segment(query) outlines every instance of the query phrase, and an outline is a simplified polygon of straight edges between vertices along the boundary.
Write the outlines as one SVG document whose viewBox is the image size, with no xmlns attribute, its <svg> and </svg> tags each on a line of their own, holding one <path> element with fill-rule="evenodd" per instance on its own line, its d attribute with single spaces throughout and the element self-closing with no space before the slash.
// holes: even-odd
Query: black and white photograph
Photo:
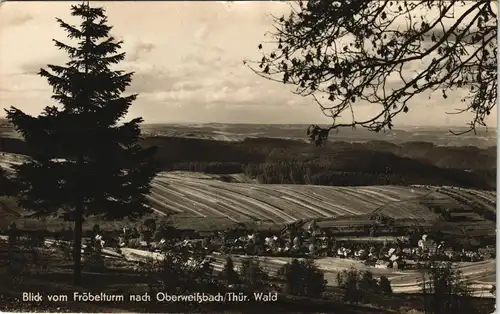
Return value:
<svg viewBox="0 0 500 314">
<path fill-rule="evenodd" d="M 496 313 L 497 96 L 497 47 L 498 1 L 488 0 L 312 0 L 308 1 L 0 1 L 0 312 L 139 313 L 188 313 L 487 314 Z"/>
</svg>

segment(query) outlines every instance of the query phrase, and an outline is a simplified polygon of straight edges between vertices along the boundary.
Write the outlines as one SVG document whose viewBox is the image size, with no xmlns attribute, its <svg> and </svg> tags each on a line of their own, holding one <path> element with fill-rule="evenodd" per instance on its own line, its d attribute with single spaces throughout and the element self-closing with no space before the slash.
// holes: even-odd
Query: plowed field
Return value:
<svg viewBox="0 0 500 314">
<path fill-rule="evenodd" d="M 191 217 L 220 219 L 234 222 L 263 221 L 278 223 L 286 223 L 300 219 L 353 217 L 375 213 L 382 213 L 393 218 L 432 222 L 440 219 L 435 207 L 443 208 L 455 215 L 467 216 L 467 223 L 493 224 L 496 213 L 496 192 L 461 189 L 450 187 L 407 186 L 379 186 L 345 187 L 301 185 L 285 185 L 234 183 L 226 183 L 208 175 L 177 172 L 161 173 L 154 181 L 152 191 L 149 196 L 152 206 L 157 212 L 173 214 L 187 218 Z"/>
</svg>

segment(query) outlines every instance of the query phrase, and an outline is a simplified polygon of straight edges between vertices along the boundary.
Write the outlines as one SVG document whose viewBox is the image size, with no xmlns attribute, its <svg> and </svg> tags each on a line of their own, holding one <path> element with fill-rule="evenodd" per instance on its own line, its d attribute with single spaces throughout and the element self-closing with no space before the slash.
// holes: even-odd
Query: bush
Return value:
<svg viewBox="0 0 500 314">
<path fill-rule="evenodd" d="M 139 241 L 144 241 L 149 244 L 152 240 L 152 235 L 153 235 L 151 231 L 149 230 L 142 230 L 140 233 Z"/>
<path fill-rule="evenodd" d="M 233 261 L 231 257 L 227 257 L 226 262 L 221 273 L 220 274 L 220 279 L 227 285 L 231 285 L 240 283 L 240 279 L 237 272 L 234 269 L 234 265 Z"/>
<path fill-rule="evenodd" d="M 144 221 L 140 227 L 140 240 L 149 243 L 153 240 L 153 236 L 154 236 L 157 229 L 156 222 L 154 219 L 150 218 Z"/>
<path fill-rule="evenodd" d="M 204 254 L 200 254 L 195 260 L 196 266 L 192 267 L 191 276 L 192 284 L 199 287 L 197 290 L 212 293 L 219 292 L 219 285 L 214 275 L 214 268 L 212 264 L 214 258 L 207 258 Z"/>
<path fill-rule="evenodd" d="M 39 274 L 47 271 L 50 259 L 56 250 L 45 247 L 43 233 L 32 232 L 27 238 L 19 239 L 15 247 L 8 247 L 5 262 L 6 269 L 2 277 L 5 283 L 13 287 L 24 282 L 25 279 L 35 274 Z"/>
<path fill-rule="evenodd" d="M 268 279 L 268 276 L 265 270 L 260 266 L 260 262 L 254 258 L 250 258 L 242 261 L 239 275 L 241 279 L 246 285 L 252 289 L 256 289 L 263 286 Z"/>
<path fill-rule="evenodd" d="M 72 243 L 70 243 L 62 242 L 58 243 L 58 248 L 62 254 L 64 260 L 67 261 L 72 261 L 73 257 L 73 253 L 72 248 L 73 248 Z"/>
<path fill-rule="evenodd" d="M 153 241 L 158 242 L 162 239 L 164 239 L 166 234 L 165 230 L 160 228 L 157 230 L 156 230 L 153 236 Z"/>
<path fill-rule="evenodd" d="M 311 297 L 321 297 L 326 288 L 326 280 L 324 280 L 324 273 L 315 265 L 313 260 L 306 260 L 300 261 L 295 259 L 290 263 L 286 264 L 278 270 L 278 274 L 286 283 L 286 292 L 293 295 Z"/>
<path fill-rule="evenodd" d="M 386 276 L 382 276 L 380 277 L 379 286 L 380 292 L 385 295 L 389 295 L 393 293 L 392 289 L 391 284 L 389 280 Z"/>
<path fill-rule="evenodd" d="M 146 265 L 138 268 L 141 272 L 146 269 L 149 282 L 150 293 L 162 292 L 173 293 L 205 292 L 212 293 L 219 291 L 219 286 L 213 275 L 213 267 L 203 252 L 192 253 L 187 248 L 174 246 L 167 244 L 164 254 L 164 259 L 160 261 L 153 261 L 149 260 Z"/>
<path fill-rule="evenodd" d="M 360 278 L 360 274 L 354 267 L 349 270 L 344 270 L 337 274 L 337 278 L 338 286 L 344 290 L 344 301 L 351 303 L 357 303 L 362 301 L 363 297 L 363 292 L 359 286 Z"/>
<path fill-rule="evenodd" d="M 373 275 L 370 271 L 361 272 L 354 268 L 343 271 L 337 274 L 337 278 L 338 286 L 344 290 L 344 301 L 351 303 L 367 302 L 371 302 L 375 296 L 382 294 L 388 294 L 392 293 L 392 290 L 390 282 L 386 276 L 382 276 L 379 282 Z"/>
<path fill-rule="evenodd" d="M 477 313 L 480 311 L 474 305 L 471 298 L 472 294 L 469 283 L 464 280 L 464 277 L 460 270 L 456 269 L 451 262 L 431 262 L 426 265 L 426 271 L 422 273 L 422 277 L 420 284 L 424 298 L 424 305 L 427 313 L 439 314 L 446 313 L 466 313 L 470 314 Z"/>
<path fill-rule="evenodd" d="M 150 233 L 154 233 L 156 230 L 156 223 L 155 219 L 151 218 L 147 218 L 149 219 L 145 219 L 142 226 L 143 228 L 148 230 L 152 232 Z"/>
<path fill-rule="evenodd" d="M 18 230 L 15 222 L 13 222 L 9 225 L 8 232 L 8 242 L 10 247 L 13 247 L 17 245 L 19 235 L 19 231 Z"/>
<path fill-rule="evenodd" d="M 371 302 L 373 298 L 375 295 L 380 293 L 379 286 L 377 279 L 374 278 L 372 273 L 369 271 L 365 271 L 360 274 L 360 278 L 358 283 L 358 287 L 361 292 L 361 296 L 364 302 Z"/>
<path fill-rule="evenodd" d="M 94 226 L 92 228 L 92 236 L 95 236 L 100 234 L 101 230 L 100 226 L 98 225 L 100 224 L 94 224 Z"/>
<path fill-rule="evenodd" d="M 87 245 L 84 249 L 84 255 L 83 253 L 84 261 L 84 265 L 87 269 L 92 270 L 101 270 L 105 268 L 104 259 L 102 255 L 102 249 L 101 242 L 95 238 L 91 238 Z"/>
</svg>

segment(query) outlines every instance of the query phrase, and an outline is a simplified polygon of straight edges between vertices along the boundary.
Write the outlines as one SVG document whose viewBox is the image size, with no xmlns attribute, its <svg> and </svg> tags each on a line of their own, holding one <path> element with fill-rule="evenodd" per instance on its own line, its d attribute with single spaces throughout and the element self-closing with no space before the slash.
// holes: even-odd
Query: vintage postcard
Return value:
<svg viewBox="0 0 500 314">
<path fill-rule="evenodd" d="M 0 5 L 0 184 L 0 312 L 241 313 L 434 313 L 493 313 L 496 299 L 497 109 L 497 1 L 311 0 L 307 1 L 3 1 Z"/>
</svg>

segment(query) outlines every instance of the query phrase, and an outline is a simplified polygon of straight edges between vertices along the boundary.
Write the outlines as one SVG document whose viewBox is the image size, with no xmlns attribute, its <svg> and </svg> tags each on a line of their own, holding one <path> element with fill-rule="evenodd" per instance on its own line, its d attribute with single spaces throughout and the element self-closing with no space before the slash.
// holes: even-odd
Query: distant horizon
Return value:
<svg viewBox="0 0 500 314">
<path fill-rule="evenodd" d="M 214 121 L 210 122 L 144 122 L 140 125 L 194 125 L 196 124 L 201 125 L 220 124 L 227 125 L 289 125 L 306 126 L 311 125 L 328 126 L 331 124 L 325 123 L 271 123 L 249 122 L 217 122 Z M 437 128 L 470 128 L 466 125 L 417 125 L 401 124 L 400 126 L 396 125 L 391 129 L 406 128 L 424 128 L 428 127 Z M 482 127 L 482 126 L 477 128 L 478 130 L 485 129 L 497 129 L 497 126 L 492 126 Z M 357 129 L 366 129 L 358 126 Z M 347 126 L 346 128 L 351 128 Z"/>
<path fill-rule="evenodd" d="M 297 123 L 282 123 L 278 122 L 274 123 L 254 122 L 219 122 L 215 121 L 207 122 L 184 121 L 182 122 L 143 122 L 139 125 L 153 125 L 151 126 L 160 125 L 212 125 L 216 124 L 225 125 L 279 125 L 306 126 L 313 125 L 324 126 L 326 127 L 332 124 L 324 123 L 307 122 Z M 403 124 L 396 125 L 391 129 L 394 130 L 409 128 L 429 128 L 452 129 L 465 129 L 470 128 L 466 125 L 417 125 Z M 485 130 L 498 129 L 498 126 L 488 126 L 486 127 L 482 126 L 477 128 L 478 131 Z M 7 120 L 7 116 L 0 116 L 0 120 Z M 358 127 L 355 129 L 362 130 L 366 130 L 366 128 Z M 340 128 L 342 129 L 351 128 L 348 126 Z"/>
</svg>

